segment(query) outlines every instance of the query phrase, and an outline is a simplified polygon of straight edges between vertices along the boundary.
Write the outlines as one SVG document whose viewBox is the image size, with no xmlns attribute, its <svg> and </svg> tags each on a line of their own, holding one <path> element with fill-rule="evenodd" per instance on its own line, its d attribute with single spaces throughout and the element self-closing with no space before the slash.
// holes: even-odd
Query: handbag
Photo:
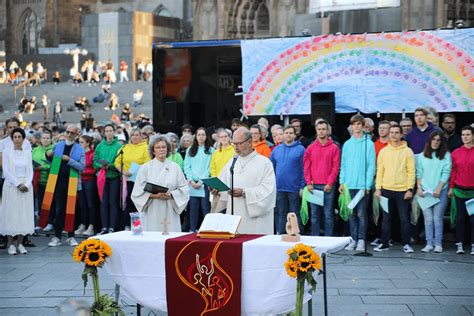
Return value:
<svg viewBox="0 0 474 316">
<path fill-rule="evenodd" d="M 145 184 L 144 191 L 146 192 L 154 194 L 161 193 L 165 193 L 169 191 L 170 190 L 166 187 L 165 187 L 148 182 Z"/>
</svg>

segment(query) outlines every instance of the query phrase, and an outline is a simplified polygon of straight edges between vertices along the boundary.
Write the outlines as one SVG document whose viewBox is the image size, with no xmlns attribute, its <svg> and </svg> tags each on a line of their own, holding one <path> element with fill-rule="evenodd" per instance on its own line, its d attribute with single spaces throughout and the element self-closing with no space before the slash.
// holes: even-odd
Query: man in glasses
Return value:
<svg viewBox="0 0 474 316">
<path fill-rule="evenodd" d="M 413 128 L 413 124 L 412 120 L 408 117 L 406 117 L 401 120 L 399 125 L 401 126 L 402 130 L 402 137 L 404 138 L 411 132 Z"/>
<path fill-rule="evenodd" d="M 231 174 L 230 169 L 233 168 L 234 174 L 234 190 L 227 192 L 221 192 L 219 202 L 222 207 L 217 209 L 218 211 L 226 207 L 229 215 L 231 212 L 231 194 L 234 198 L 234 214 L 242 216 L 242 220 L 239 228 L 239 232 L 245 234 L 273 234 L 274 226 L 274 210 L 276 199 L 276 183 L 274 170 L 271 161 L 267 158 L 257 153 L 252 146 L 252 140 L 250 131 L 244 127 L 239 127 L 234 133 L 233 138 L 233 142 L 237 156 L 230 160 L 224 167 L 220 174 L 219 178 L 229 187 L 231 187 Z"/>
<path fill-rule="evenodd" d="M 442 126 L 444 133 L 445 136 L 448 142 L 449 151 L 451 152 L 460 147 L 464 144 L 463 143 L 460 135 L 455 133 L 456 123 L 456 117 L 452 114 L 448 113 L 450 114 L 445 114 L 442 119 Z"/>
<path fill-rule="evenodd" d="M 74 216 L 76 201 L 77 191 L 81 189 L 81 181 L 80 172 L 84 170 L 85 166 L 85 153 L 83 148 L 75 141 L 80 133 L 80 129 L 74 125 L 68 125 L 65 133 L 66 139 L 57 143 L 52 150 L 46 153 L 47 158 L 52 161 L 50 174 L 48 178 L 47 187 L 41 208 L 41 217 L 45 223 L 43 216 L 47 219 L 51 206 L 52 198 L 54 196 L 56 217 L 54 224 L 55 235 L 47 246 L 54 247 L 61 245 L 61 235 L 66 226 L 68 229 L 68 236 L 66 243 L 71 246 L 77 246 L 77 242 L 74 238 Z M 53 189 L 48 190 L 48 186 Z"/>
</svg>

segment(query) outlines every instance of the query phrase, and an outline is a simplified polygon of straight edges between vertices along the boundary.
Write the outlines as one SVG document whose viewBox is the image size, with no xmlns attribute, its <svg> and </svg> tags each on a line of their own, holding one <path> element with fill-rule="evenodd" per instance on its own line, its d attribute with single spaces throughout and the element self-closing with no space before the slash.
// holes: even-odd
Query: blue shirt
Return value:
<svg viewBox="0 0 474 316">
<path fill-rule="evenodd" d="M 305 149 L 299 142 L 294 142 L 293 144 L 289 145 L 282 143 L 273 150 L 270 156 L 276 175 L 276 183 L 277 191 L 284 192 L 299 192 L 299 190 L 304 188 L 305 184 L 304 175 L 304 164 L 303 160 Z"/>
</svg>

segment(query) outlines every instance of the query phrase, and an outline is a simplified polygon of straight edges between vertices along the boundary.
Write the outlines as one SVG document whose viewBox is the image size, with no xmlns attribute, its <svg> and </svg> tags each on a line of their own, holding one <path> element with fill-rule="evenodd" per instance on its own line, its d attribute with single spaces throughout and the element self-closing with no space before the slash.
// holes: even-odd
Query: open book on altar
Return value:
<svg viewBox="0 0 474 316">
<path fill-rule="evenodd" d="M 241 220 L 241 216 L 235 215 L 231 215 L 218 213 L 206 214 L 197 236 L 203 238 L 219 238 L 228 239 L 236 237 L 238 228 L 240 224 Z"/>
</svg>

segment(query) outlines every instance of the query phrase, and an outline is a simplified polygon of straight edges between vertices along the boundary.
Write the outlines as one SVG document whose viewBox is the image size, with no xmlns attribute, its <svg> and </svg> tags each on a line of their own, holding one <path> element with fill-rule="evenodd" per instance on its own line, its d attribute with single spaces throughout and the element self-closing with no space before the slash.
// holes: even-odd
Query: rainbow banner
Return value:
<svg viewBox="0 0 474 316">
<path fill-rule="evenodd" d="M 440 112 L 470 112 L 474 110 L 474 29 L 464 29 L 347 35 L 325 35 L 312 37 L 282 38 L 255 40 L 246 40 L 241 42 L 244 101 L 244 109 L 247 115 L 274 115 L 311 114 L 310 100 L 312 92 L 335 92 L 337 113 L 346 113 L 359 111 L 367 113 L 381 112 L 388 113 L 413 112 L 418 106 L 432 106 Z"/>
</svg>

